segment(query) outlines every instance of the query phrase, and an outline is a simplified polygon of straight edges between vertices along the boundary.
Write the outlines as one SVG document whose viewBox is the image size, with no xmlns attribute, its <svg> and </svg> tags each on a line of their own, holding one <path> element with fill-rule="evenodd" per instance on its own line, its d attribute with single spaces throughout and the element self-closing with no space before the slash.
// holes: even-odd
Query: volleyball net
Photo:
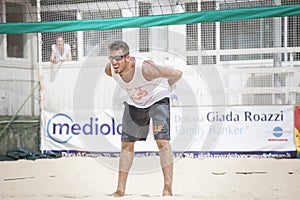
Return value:
<svg viewBox="0 0 300 200">
<path fill-rule="evenodd" d="M 111 1 L 93 0 L 42 0 L 38 1 L 26 0 L 2 0 L 0 6 L 0 66 L 1 70 L 0 101 L 0 115 L 23 115 L 38 116 L 44 111 L 52 114 L 49 119 L 56 113 L 72 113 L 79 116 L 90 116 L 85 110 L 104 110 L 106 114 L 120 120 L 123 100 L 126 95 L 103 73 L 108 54 L 108 45 L 115 40 L 124 40 L 130 45 L 131 53 L 149 57 L 159 64 L 172 67 L 178 67 L 184 71 L 184 80 L 176 85 L 175 92 L 171 95 L 172 107 L 227 106 L 254 106 L 295 105 L 300 104 L 300 0 L 265 0 L 261 1 L 249 0 L 165 0 L 161 1 L 143 0 Z M 65 55 L 63 62 L 53 62 L 51 55 L 59 37 L 63 39 L 65 46 L 64 52 L 70 51 L 70 55 Z M 62 115 L 57 115 L 66 120 L 73 120 Z M 47 122 L 43 121 L 43 128 L 47 127 Z M 68 141 L 67 137 L 57 142 Z"/>
<path fill-rule="evenodd" d="M 49 64 L 52 48 L 55 43 L 57 36 L 62 36 L 71 49 L 72 62 L 63 64 L 80 68 L 87 59 L 96 60 L 90 58 L 106 59 L 108 52 L 107 47 L 110 42 L 121 39 L 126 40 L 134 51 L 164 61 L 175 62 L 177 56 L 181 57 L 181 65 L 195 66 L 196 68 L 215 67 L 220 74 L 225 93 L 224 105 L 260 105 L 283 104 L 299 104 L 299 92 L 298 69 L 300 56 L 299 51 L 299 1 L 195 1 L 191 0 L 181 1 L 84 1 L 77 0 L 61 1 L 37 1 L 15 0 L 13 1 L 2 1 L 1 8 L 1 18 L 2 58 L 4 66 L 13 60 L 16 68 L 23 68 L 33 63 L 35 69 L 39 66 L 44 69 L 51 68 Z M 21 85 L 19 93 L 30 90 L 32 85 Z M 7 84 L 21 84 L 6 82 L 1 89 L 5 94 Z M 211 104 L 204 99 L 199 103 L 203 105 Z M 39 109 L 35 108 L 34 115 Z M 94 65 L 101 65 L 98 61 Z M 7 103 L 2 107 L 8 107 Z M 18 64 L 19 60 L 22 65 Z"/>
</svg>

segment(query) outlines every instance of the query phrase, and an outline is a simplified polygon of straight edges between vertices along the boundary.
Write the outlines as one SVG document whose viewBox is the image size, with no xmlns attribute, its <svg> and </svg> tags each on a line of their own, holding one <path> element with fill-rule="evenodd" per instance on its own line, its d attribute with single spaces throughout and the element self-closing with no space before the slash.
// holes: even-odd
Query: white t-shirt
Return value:
<svg viewBox="0 0 300 200">
<path fill-rule="evenodd" d="M 64 53 L 62 56 L 57 45 L 55 44 L 53 44 L 52 47 L 52 51 L 54 52 L 56 60 L 57 59 L 66 59 L 68 56 L 68 52 L 69 52 L 71 48 L 69 44 L 64 44 Z"/>
<path fill-rule="evenodd" d="M 149 81 L 145 79 L 142 73 L 142 65 L 145 60 L 150 60 L 145 58 L 134 56 L 130 56 L 135 58 L 135 70 L 132 81 L 128 82 L 123 81 L 120 75 L 115 73 L 112 65 L 111 64 L 112 77 L 114 78 L 121 88 L 125 90 L 129 94 L 129 98 L 126 102 L 130 105 L 140 108 L 146 108 L 152 105 L 158 101 L 166 97 L 170 97 L 170 87 L 166 78 L 159 78 Z"/>
</svg>

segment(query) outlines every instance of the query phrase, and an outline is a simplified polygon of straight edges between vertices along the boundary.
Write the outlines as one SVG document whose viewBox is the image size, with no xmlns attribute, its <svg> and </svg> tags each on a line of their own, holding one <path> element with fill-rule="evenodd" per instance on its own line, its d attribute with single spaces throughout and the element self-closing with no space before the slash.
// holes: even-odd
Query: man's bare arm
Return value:
<svg viewBox="0 0 300 200">
<path fill-rule="evenodd" d="M 111 66 L 111 64 L 109 63 L 107 63 L 105 68 L 105 72 L 107 75 L 112 77 Z"/>
<path fill-rule="evenodd" d="M 180 70 L 164 67 L 156 65 L 154 62 L 149 60 L 150 61 L 145 61 L 143 64 L 143 75 L 145 79 L 150 81 L 151 80 L 158 78 L 167 78 L 170 86 L 171 86 L 175 83 L 181 78 L 182 74 L 182 73 Z"/>
</svg>

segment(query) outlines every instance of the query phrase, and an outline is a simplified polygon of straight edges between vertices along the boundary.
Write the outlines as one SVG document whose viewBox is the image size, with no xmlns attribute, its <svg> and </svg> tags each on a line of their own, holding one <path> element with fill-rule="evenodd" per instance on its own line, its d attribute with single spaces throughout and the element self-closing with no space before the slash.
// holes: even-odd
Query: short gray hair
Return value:
<svg viewBox="0 0 300 200">
<path fill-rule="evenodd" d="M 110 51 L 117 51 L 121 49 L 122 50 L 124 54 L 128 54 L 129 52 L 129 47 L 127 43 L 123 41 L 119 40 L 115 41 L 108 46 Z"/>
</svg>

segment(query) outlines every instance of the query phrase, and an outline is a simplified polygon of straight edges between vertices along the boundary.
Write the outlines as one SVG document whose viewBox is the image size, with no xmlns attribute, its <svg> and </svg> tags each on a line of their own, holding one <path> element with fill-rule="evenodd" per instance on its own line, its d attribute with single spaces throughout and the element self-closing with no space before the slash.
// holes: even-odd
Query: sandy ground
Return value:
<svg viewBox="0 0 300 200">
<path fill-rule="evenodd" d="M 174 197 L 161 197 L 162 187 L 162 175 L 160 170 L 155 165 L 147 170 L 149 166 L 148 161 L 153 159 L 155 163 L 157 159 L 153 157 L 148 158 L 135 158 L 135 165 L 139 165 L 139 167 L 132 167 L 133 171 L 129 176 L 127 188 L 127 195 L 119 199 L 134 200 L 142 199 L 146 200 L 165 199 L 186 200 L 190 199 L 221 200 L 225 199 L 232 200 L 254 199 L 271 200 L 277 199 L 288 200 L 296 200 L 300 199 L 300 159 L 294 159 L 222 159 L 216 158 L 208 159 L 200 159 L 182 158 L 175 161 L 174 166 Z M 60 200 L 77 199 L 88 200 L 117 199 L 109 196 L 116 189 L 117 176 L 118 172 L 114 169 L 118 158 L 95 159 L 93 158 L 71 157 L 70 158 L 50 159 L 41 159 L 34 161 L 21 160 L 0 162 L 0 199 L 7 200 L 11 199 L 42 200 Z"/>
</svg>

